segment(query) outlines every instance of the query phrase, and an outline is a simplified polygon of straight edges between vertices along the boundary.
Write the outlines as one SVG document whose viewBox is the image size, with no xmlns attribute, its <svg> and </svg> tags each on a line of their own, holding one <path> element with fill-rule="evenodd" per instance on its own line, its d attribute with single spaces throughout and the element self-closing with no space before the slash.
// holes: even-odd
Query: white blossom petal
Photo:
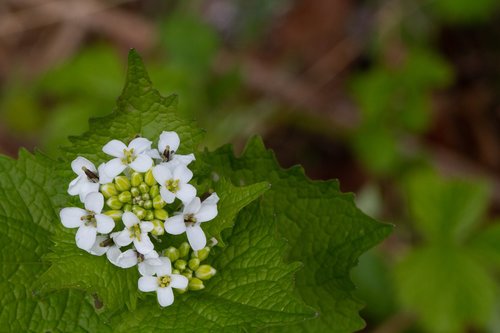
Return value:
<svg viewBox="0 0 500 333">
<path fill-rule="evenodd" d="M 172 274 L 171 277 L 170 287 L 178 289 L 183 289 L 187 288 L 188 284 L 189 281 L 188 281 L 187 277 L 184 276 L 179 274 Z"/>
<path fill-rule="evenodd" d="M 93 255 L 100 256 L 104 255 L 108 250 L 111 247 L 107 246 L 104 246 L 104 247 L 100 245 L 103 241 L 107 240 L 109 238 L 106 236 L 98 235 L 94 244 L 90 250 L 88 252 Z"/>
<path fill-rule="evenodd" d="M 101 213 L 102 209 L 104 205 L 104 198 L 102 194 L 98 192 L 94 192 L 89 194 L 85 197 L 85 208 L 89 211 L 91 211 L 97 214 Z"/>
<path fill-rule="evenodd" d="M 84 223 L 83 222 L 81 218 L 86 215 L 87 215 L 87 211 L 83 209 L 75 207 L 71 207 L 69 208 L 63 208 L 60 212 L 60 218 L 63 225 L 67 228 L 75 228 L 80 226 Z"/>
<path fill-rule="evenodd" d="M 158 149 L 162 155 L 165 150 L 167 146 L 169 146 L 169 150 L 174 152 L 177 151 L 180 144 L 180 139 L 177 133 L 172 131 L 163 131 L 159 138 Z"/>
<path fill-rule="evenodd" d="M 195 160 L 195 155 L 191 153 L 192 154 L 184 155 L 175 154 L 173 160 L 180 164 L 188 165 L 193 161 Z"/>
<path fill-rule="evenodd" d="M 160 194 L 162 198 L 166 203 L 170 203 L 174 202 L 175 198 L 175 194 L 169 191 L 166 187 L 162 186 L 160 189 Z"/>
<path fill-rule="evenodd" d="M 134 153 L 136 154 L 140 154 L 151 148 L 151 146 L 152 142 L 149 140 L 145 138 L 140 137 L 134 139 L 129 143 L 128 148 L 129 150 L 134 149 Z"/>
<path fill-rule="evenodd" d="M 109 178 L 113 178 L 117 176 L 124 171 L 127 166 L 122 162 L 121 158 L 115 158 L 106 163 L 103 168 L 104 174 Z"/>
<path fill-rule="evenodd" d="M 97 231 L 98 232 L 102 234 L 107 234 L 111 232 L 115 226 L 115 222 L 114 221 L 110 216 L 102 214 L 99 214 L 95 215 Z"/>
<path fill-rule="evenodd" d="M 89 194 L 93 192 L 98 192 L 99 190 L 99 184 L 88 181 L 86 179 L 82 179 L 80 189 L 79 198 L 80 196 L 80 201 L 84 203 L 87 196 Z"/>
<path fill-rule="evenodd" d="M 176 215 L 174 216 L 169 218 L 165 221 L 164 226 L 167 233 L 174 235 L 178 235 L 184 233 L 186 230 L 186 226 L 184 220 L 184 216 L 182 215 Z"/>
<path fill-rule="evenodd" d="M 134 213 L 130 212 L 124 212 L 122 215 L 122 220 L 124 224 L 127 228 L 130 228 L 139 223 L 140 223 L 140 221 L 139 219 Z"/>
<path fill-rule="evenodd" d="M 144 233 L 151 232 L 154 228 L 154 224 L 152 222 L 144 221 L 145 222 L 141 222 L 140 225 L 141 231 Z"/>
<path fill-rule="evenodd" d="M 207 198 L 203 201 L 203 204 L 212 205 L 216 205 L 218 203 L 219 199 L 219 198 L 216 192 L 214 192 Z"/>
<path fill-rule="evenodd" d="M 217 206 L 218 205 L 210 205 L 202 204 L 200 209 L 195 215 L 197 222 L 204 222 L 209 221 L 216 217 L 218 213 Z"/>
<path fill-rule="evenodd" d="M 129 164 L 130 168 L 138 172 L 145 172 L 149 170 L 153 165 L 153 161 L 151 157 L 150 157 L 145 154 L 141 154 L 136 156 L 135 160 Z"/>
<path fill-rule="evenodd" d="M 189 243 L 194 251 L 196 251 L 200 250 L 204 248 L 206 244 L 206 237 L 202 229 L 199 225 L 193 225 L 195 226 L 190 226 L 186 228 L 186 232 Z"/>
<path fill-rule="evenodd" d="M 170 169 L 167 166 L 163 165 L 159 165 L 153 168 L 153 175 L 155 179 L 161 186 L 165 186 L 166 181 L 172 178 L 172 174 Z"/>
<path fill-rule="evenodd" d="M 129 268 L 134 266 L 138 263 L 137 254 L 135 250 L 129 249 L 119 255 L 116 261 L 116 265 L 119 267 L 124 268 Z"/>
<path fill-rule="evenodd" d="M 94 244 L 96 239 L 96 235 L 97 231 L 95 227 L 82 224 L 84 225 L 81 225 L 77 232 L 75 237 L 77 246 L 82 249 L 87 251 L 91 249 Z"/>
<path fill-rule="evenodd" d="M 158 286 L 157 278 L 152 276 L 143 276 L 139 278 L 138 283 L 138 289 L 144 292 L 149 292 L 157 290 Z"/>
<path fill-rule="evenodd" d="M 132 243 L 133 239 L 130 235 L 130 231 L 128 229 L 124 229 L 126 230 L 123 230 L 116 235 L 115 235 L 113 239 L 116 245 L 117 245 L 120 247 L 126 246 Z"/>
<path fill-rule="evenodd" d="M 196 197 L 196 190 L 194 186 L 190 184 L 182 184 L 179 189 L 175 194 L 184 204 L 189 203 Z"/>
<path fill-rule="evenodd" d="M 122 253 L 118 247 L 119 246 L 113 245 L 112 246 L 111 245 L 106 253 L 106 255 L 109 261 L 115 265 L 118 266 L 117 261 L 118 258 L 121 254 Z"/>
<path fill-rule="evenodd" d="M 157 296 L 160 306 L 165 307 L 166 307 L 172 304 L 174 300 L 174 297 L 173 292 L 171 287 L 167 287 L 161 288 L 161 287 L 156 290 L 157 292 Z"/>
<path fill-rule="evenodd" d="M 171 262 L 169 258 L 167 257 L 161 257 L 160 259 L 162 263 L 161 265 L 157 266 L 156 267 L 156 274 L 157 276 L 161 276 L 170 275 L 172 270 Z"/>
<path fill-rule="evenodd" d="M 154 246 L 149 237 L 147 233 L 142 233 L 140 236 L 140 241 L 137 237 L 133 240 L 134 244 L 135 247 L 138 252 L 142 254 L 146 254 L 150 252 L 154 249 Z"/>
<path fill-rule="evenodd" d="M 183 165 L 178 165 L 173 171 L 173 178 L 175 179 L 179 179 L 181 183 L 186 183 L 190 181 L 192 179 L 193 175 L 192 171 L 187 168 L 187 166 Z"/>
<path fill-rule="evenodd" d="M 145 154 L 153 159 L 161 160 L 162 158 L 159 153 L 157 149 L 149 149 L 144 152 Z"/>
<path fill-rule="evenodd" d="M 101 184 L 105 184 L 109 183 L 113 181 L 113 178 L 108 176 L 105 171 L 105 169 L 106 163 L 101 163 L 98 168 L 99 182 Z"/>
<path fill-rule="evenodd" d="M 201 207 L 201 201 L 199 197 L 195 197 L 186 205 L 185 206 L 183 212 L 184 215 L 192 214 L 196 214 L 199 210 Z"/>
<path fill-rule="evenodd" d="M 83 179 L 84 176 L 79 176 L 77 177 L 71 181 L 68 187 L 68 193 L 73 196 L 76 195 L 77 195 L 80 193 L 80 189 L 82 185 Z"/>
<path fill-rule="evenodd" d="M 142 262 L 138 264 L 138 269 L 140 274 L 143 275 L 154 275 L 156 271 L 156 266 L 160 266 L 163 262 L 159 259 L 157 258 L 150 258 L 152 259 L 147 259 Z M 154 252 L 156 251 L 151 251 Z"/>
<path fill-rule="evenodd" d="M 93 163 L 91 162 L 87 159 L 83 157 L 77 157 L 76 159 L 72 161 L 71 166 L 72 170 L 78 175 L 87 177 L 83 169 L 84 167 L 93 172 L 94 173 L 96 173 L 96 169 Z"/>
<path fill-rule="evenodd" d="M 127 148 L 127 146 L 122 142 L 118 140 L 112 140 L 106 144 L 102 149 L 103 152 L 111 156 L 115 157 L 120 158 L 124 156 L 124 152 Z"/>
</svg>

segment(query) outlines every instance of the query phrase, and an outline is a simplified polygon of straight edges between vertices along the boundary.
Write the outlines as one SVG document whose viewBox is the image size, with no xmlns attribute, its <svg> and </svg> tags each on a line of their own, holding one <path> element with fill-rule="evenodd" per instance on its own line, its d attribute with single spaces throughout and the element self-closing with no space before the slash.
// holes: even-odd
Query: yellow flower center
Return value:
<svg viewBox="0 0 500 333">
<path fill-rule="evenodd" d="M 179 182 L 181 182 L 177 179 L 170 179 L 165 182 L 165 186 L 167 190 L 173 193 L 176 193 L 179 189 Z"/>
<path fill-rule="evenodd" d="M 136 238 L 139 242 L 141 239 L 141 229 L 139 224 L 136 224 L 130 228 L 130 237 L 132 238 Z"/>
<path fill-rule="evenodd" d="M 162 288 L 168 287 L 169 286 L 171 281 L 171 277 L 167 275 L 159 277 L 158 278 L 158 285 Z"/>
<path fill-rule="evenodd" d="M 125 156 L 121 159 L 124 164 L 129 164 L 135 160 L 136 159 L 136 155 L 134 153 L 134 148 L 133 148 L 129 150 L 125 149 L 123 151 L 124 155 Z"/>
</svg>

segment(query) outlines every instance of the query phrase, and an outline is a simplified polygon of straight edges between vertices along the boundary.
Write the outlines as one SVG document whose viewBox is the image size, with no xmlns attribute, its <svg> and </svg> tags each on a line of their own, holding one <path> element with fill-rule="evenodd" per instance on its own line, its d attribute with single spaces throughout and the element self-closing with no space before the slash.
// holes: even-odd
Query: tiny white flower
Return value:
<svg viewBox="0 0 500 333">
<path fill-rule="evenodd" d="M 155 159 L 162 160 L 164 164 L 168 164 L 172 169 L 181 164 L 186 165 L 186 166 L 196 159 L 195 158 L 194 154 L 182 155 L 176 153 L 180 144 L 180 139 L 177 133 L 172 131 L 163 131 L 160 136 L 158 146 L 158 150 L 154 149 L 149 150 L 147 153 L 149 156 Z"/>
<path fill-rule="evenodd" d="M 193 173 L 184 165 L 180 164 L 173 169 L 173 170 L 166 165 L 158 165 L 153 168 L 153 176 L 160 185 L 160 194 L 163 200 L 167 203 L 172 203 L 177 196 L 184 204 L 191 201 L 196 195 L 196 189 L 192 185 L 187 183 L 193 178 Z"/>
<path fill-rule="evenodd" d="M 101 256 L 107 253 L 107 252 L 112 244 L 113 243 L 107 244 L 107 242 L 111 239 L 107 236 L 103 235 L 97 235 L 95 241 L 93 245 L 88 251 L 90 254 L 97 256 Z"/>
<path fill-rule="evenodd" d="M 206 245 L 206 237 L 200 225 L 201 223 L 209 221 L 216 217 L 218 213 L 217 208 L 217 203 L 219 198 L 215 192 L 212 195 L 202 202 L 201 202 L 200 198 L 196 197 L 184 207 L 184 209 L 182 213 L 169 218 L 165 222 L 165 231 L 171 234 L 176 235 L 186 232 L 189 243 L 194 251 L 202 250 Z"/>
<path fill-rule="evenodd" d="M 79 228 L 75 237 L 77 246 L 82 249 L 88 251 L 94 246 L 96 240 L 97 232 L 103 234 L 107 234 L 111 232 L 115 225 L 113 219 L 107 215 L 101 214 L 102 209 L 104 205 L 104 199 L 102 193 L 94 192 L 87 195 L 84 203 L 85 209 L 76 207 L 64 208 L 60 211 L 60 217 L 63 225 L 68 228 Z"/>
<path fill-rule="evenodd" d="M 133 242 L 136 250 L 140 253 L 145 255 L 152 251 L 155 248 L 149 237 L 147 233 L 152 231 L 154 227 L 153 223 L 145 221 L 141 222 L 137 216 L 131 212 L 125 212 L 122 216 L 122 220 L 126 228 L 117 234 L 114 238 L 115 243 L 120 247 L 129 245 Z"/>
<path fill-rule="evenodd" d="M 162 262 L 159 258 L 159 257 L 158 253 L 154 250 L 149 253 L 145 255 L 139 256 L 139 258 L 138 269 L 141 275 L 154 275 L 156 270 L 156 266 L 158 266 L 162 264 Z"/>
<path fill-rule="evenodd" d="M 156 291 L 159 304 L 163 307 L 171 305 L 174 300 L 174 296 L 172 288 L 181 289 L 187 288 L 188 284 L 188 280 L 185 276 L 178 274 L 172 274 L 171 262 L 167 257 L 160 258 L 163 264 L 156 266 L 155 275 L 157 276 L 149 275 L 143 276 L 139 278 L 138 285 L 139 290 L 146 292 Z"/>
<path fill-rule="evenodd" d="M 153 160 L 146 153 L 151 147 L 151 141 L 144 138 L 136 138 L 129 143 L 128 147 L 122 142 L 118 140 L 112 140 L 105 145 L 102 150 L 107 154 L 115 158 L 106 163 L 104 167 L 104 171 L 109 177 L 113 178 L 123 172 L 127 166 L 138 172 L 145 172 L 151 168 L 153 164 Z"/>
<path fill-rule="evenodd" d="M 85 197 L 90 193 L 99 191 L 99 184 L 104 184 L 112 181 L 112 178 L 107 177 L 103 170 L 104 164 L 100 165 L 98 170 L 96 170 L 95 165 L 87 159 L 83 157 L 77 157 L 71 164 L 72 169 L 77 175 L 77 177 L 71 181 L 68 187 L 68 193 L 71 195 L 79 195 L 81 202 L 85 202 Z"/>
</svg>

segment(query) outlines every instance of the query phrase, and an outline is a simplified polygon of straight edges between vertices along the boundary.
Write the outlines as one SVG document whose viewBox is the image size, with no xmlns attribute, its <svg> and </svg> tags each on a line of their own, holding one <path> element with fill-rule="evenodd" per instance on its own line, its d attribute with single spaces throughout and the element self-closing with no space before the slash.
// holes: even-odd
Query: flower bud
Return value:
<svg viewBox="0 0 500 333">
<path fill-rule="evenodd" d="M 187 264 L 187 262 L 185 260 L 179 259 L 175 261 L 174 266 L 176 268 L 180 270 L 181 271 L 182 271 L 186 268 Z"/>
<path fill-rule="evenodd" d="M 156 185 L 151 186 L 149 194 L 150 194 L 151 198 L 153 198 L 159 195 L 160 193 L 159 187 L 156 183 Z"/>
<path fill-rule="evenodd" d="M 118 196 L 119 201 L 121 201 L 123 203 L 127 203 L 131 201 L 132 200 L 132 196 L 130 192 L 129 191 L 125 191 L 121 193 Z"/>
<path fill-rule="evenodd" d="M 123 213 L 121 210 L 109 210 L 103 213 L 108 216 L 109 216 L 115 221 L 120 221 Z"/>
<path fill-rule="evenodd" d="M 131 212 L 132 210 L 132 205 L 130 204 L 125 204 L 122 208 L 123 211 L 126 212 Z"/>
<path fill-rule="evenodd" d="M 200 260 L 197 258 L 193 258 L 189 260 L 188 265 L 190 269 L 194 271 L 197 270 L 200 264 Z"/>
<path fill-rule="evenodd" d="M 147 185 L 152 186 L 156 184 L 157 183 L 153 175 L 152 168 L 145 173 L 144 177 L 144 181 Z"/>
<path fill-rule="evenodd" d="M 131 176 L 131 185 L 135 187 L 137 187 L 142 183 L 143 179 L 142 174 L 137 172 L 133 172 Z"/>
<path fill-rule="evenodd" d="M 118 195 L 118 192 L 114 184 L 113 183 L 110 183 L 102 185 L 101 184 L 100 191 L 102 193 L 105 198 L 110 198 L 110 197 Z"/>
<path fill-rule="evenodd" d="M 146 210 L 141 207 L 137 205 L 134 205 L 132 208 L 132 212 L 141 220 L 146 216 Z"/>
<path fill-rule="evenodd" d="M 149 221 L 155 220 L 154 219 L 154 215 L 153 211 L 149 210 L 146 210 L 146 214 L 144 218 L 144 220 Z"/>
<path fill-rule="evenodd" d="M 214 276 L 216 273 L 216 271 L 212 266 L 208 265 L 202 265 L 198 267 L 195 272 L 196 277 L 202 280 L 207 280 Z"/>
<path fill-rule="evenodd" d="M 149 187 L 146 183 L 142 182 L 138 187 L 140 192 L 143 194 L 148 193 L 149 191 Z"/>
<path fill-rule="evenodd" d="M 146 209 L 150 209 L 154 206 L 153 205 L 151 200 L 146 200 L 143 205 L 144 208 Z"/>
<path fill-rule="evenodd" d="M 172 272 L 172 274 L 180 274 L 180 271 L 176 269 L 173 269 Z"/>
<path fill-rule="evenodd" d="M 152 222 L 154 227 L 152 231 L 151 232 L 152 234 L 157 236 L 162 235 L 165 233 L 164 226 L 164 222 L 160 220 L 154 219 Z M 148 214 L 151 212 L 151 213 L 153 212 L 149 211 Z M 146 218 L 148 217 L 147 215 Z"/>
<path fill-rule="evenodd" d="M 193 291 L 200 290 L 204 289 L 205 287 L 203 283 L 204 282 L 197 278 L 193 278 L 189 280 L 188 289 Z"/>
<path fill-rule="evenodd" d="M 210 248 L 208 247 L 206 247 L 198 251 L 195 251 L 193 252 L 191 257 L 193 258 L 197 258 L 201 261 L 200 262 L 206 259 L 208 256 L 210 252 Z"/>
<path fill-rule="evenodd" d="M 165 202 L 160 195 L 158 195 L 153 198 L 153 207 L 156 209 L 162 209 L 166 204 Z"/>
<path fill-rule="evenodd" d="M 192 271 L 185 271 L 180 274 L 184 276 L 189 279 L 190 279 L 194 276 L 193 275 Z"/>
<path fill-rule="evenodd" d="M 140 192 L 138 188 L 136 187 L 132 187 L 130 190 L 131 193 L 133 197 L 138 197 L 140 194 Z"/>
<path fill-rule="evenodd" d="M 154 211 L 154 215 L 156 219 L 165 220 L 168 218 L 168 214 L 166 210 L 162 209 L 155 209 Z"/>
<path fill-rule="evenodd" d="M 168 257 L 169 258 L 171 262 L 175 262 L 179 257 L 179 251 L 177 248 L 170 246 L 164 251 L 164 255 Z"/>
<path fill-rule="evenodd" d="M 185 242 L 183 242 L 179 247 L 179 256 L 182 258 L 187 257 L 187 254 L 188 256 L 190 250 L 190 246 L 189 243 Z"/>
<path fill-rule="evenodd" d="M 185 294 L 183 293 L 187 292 L 188 288 L 181 289 L 175 288 L 177 289 L 173 289 L 177 291 L 177 293 L 181 294 Z"/>
<path fill-rule="evenodd" d="M 129 179 L 125 176 L 118 176 L 114 178 L 114 180 L 116 189 L 121 192 L 130 190 L 131 185 Z"/>
<path fill-rule="evenodd" d="M 120 209 L 123 205 L 123 203 L 119 201 L 118 197 L 116 196 L 111 196 L 106 202 L 107 205 L 112 209 L 116 210 Z"/>
<path fill-rule="evenodd" d="M 143 194 L 142 194 L 141 198 L 146 201 L 147 200 L 151 199 L 150 195 L 147 193 Z"/>
</svg>

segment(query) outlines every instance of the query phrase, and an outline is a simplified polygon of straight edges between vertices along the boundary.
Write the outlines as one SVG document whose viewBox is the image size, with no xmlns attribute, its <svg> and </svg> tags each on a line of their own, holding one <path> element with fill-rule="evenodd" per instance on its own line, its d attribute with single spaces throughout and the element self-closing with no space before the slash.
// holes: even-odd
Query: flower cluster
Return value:
<svg viewBox="0 0 500 333">
<path fill-rule="evenodd" d="M 112 140 L 102 148 L 103 152 L 114 158 L 96 168 L 92 162 L 83 157 L 78 157 L 70 164 L 77 177 L 69 184 L 68 193 L 74 196 L 79 196 L 84 208 L 76 207 L 63 208 L 59 213 L 63 225 L 68 228 L 78 228 L 75 238 L 77 246 L 93 255 L 101 256 L 105 254 L 111 263 L 122 268 L 129 268 L 137 265 L 141 276 L 138 282 L 138 288 L 143 292 L 156 291 L 160 306 L 172 305 L 174 298 L 172 287 L 182 293 L 188 290 L 200 290 L 204 288 L 203 280 L 211 278 L 216 272 L 214 268 L 200 263 L 207 258 L 210 251 L 201 223 L 214 219 L 218 215 L 217 206 L 219 198 L 215 192 L 202 201 L 197 195 L 196 189 L 190 182 L 194 173 L 187 167 L 195 158 L 193 154 L 185 155 L 175 154 L 181 142 L 176 132 L 164 132 L 159 136 L 158 149 L 151 149 L 152 142 L 145 138 L 139 137 L 134 139 L 127 145 L 117 140 Z M 177 248 L 170 245 L 167 249 L 165 244 L 172 240 L 168 235 L 180 235 L 185 233 L 189 243 L 184 242 Z"/>
</svg>

